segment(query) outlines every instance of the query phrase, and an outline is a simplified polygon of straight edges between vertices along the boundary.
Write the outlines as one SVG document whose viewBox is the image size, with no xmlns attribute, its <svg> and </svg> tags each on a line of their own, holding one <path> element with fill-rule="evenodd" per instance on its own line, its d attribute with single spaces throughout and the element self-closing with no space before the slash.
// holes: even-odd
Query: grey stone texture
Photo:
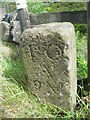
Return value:
<svg viewBox="0 0 90 120">
<path fill-rule="evenodd" d="M 3 21 L 1 22 L 0 23 L 0 39 L 2 40 L 6 40 L 7 41 L 9 37 L 10 25 L 9 23 Z"/>
<path fill-rule="evenodd" d="M 48 103 L 53 104 L 65 110 L 73 110 L 75 106 L 76 102 L 77 81 L 76 66 L 76 45 L 74 28 L 72 24 L 67 22 L 63 22 L 65 23 L 54 23 L 42 24 L 26 30 L 22 35 L 21 40 L 21 51 L 22 59 L 24 64 L 25 70 L 25 72 L 27 76 L 28 82 L 28 86 L 31 92 L 36 96 L 37 96 L 38 100 L 43 103 Z"/>
<path fill-rule="evenodd" d="M 6 13 L 5 9 L 1 7 L 0 8 L 0 21 L 2 21 L 3 17 Z"/>
<path fill-rule="evenodd" d="M 13 27 L 10 32 L 10 33 L 13 37 L 12 41 L 17 42 L 15 43 L 20 43 L 21 32 L 20 23 L 19 21 L 13 21 L 11 27 L 13 26 Z"/>
</svg>

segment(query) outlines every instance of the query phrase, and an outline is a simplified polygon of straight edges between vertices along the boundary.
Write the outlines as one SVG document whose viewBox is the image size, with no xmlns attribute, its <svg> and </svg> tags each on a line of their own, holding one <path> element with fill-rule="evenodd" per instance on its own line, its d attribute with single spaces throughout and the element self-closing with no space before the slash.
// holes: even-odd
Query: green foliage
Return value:
<svg viewBox="0 0 90 120">
<path fill-rule="evenodd" d="M 49 5 L 42 3 L 44 2 L 29 2 L 28 5 L 28 9 L 30 13 L 44 13 L 48 12 L 46 9 L 46 7 Z"/>
<path fill-rule="evenodd" d="M 61 2 L 57 3 L 50 3 L 36 2 L 28 2 L 28 6 L 29 12 L 34 13 L 39 13 L 54 12 L 69 11 L 73 11 L 86 10 L 86 4 L 85 3 L 81 3 L 67 2 L 63 3 L 65 2 L 59 3 Z"/>
<path fill-rule="evenodd" d="M 28 9 L 30 13 L 40 13 L 53 12 L 68 11 L 73 11 L 86 10 L 86 3 L 82 2 L 83 3 L 75 2 L 77 3 L 72 2 L 68 2 L 54 3 L 48 3 L 38 2 L 34 2 L 28 1 Z M 5 8 L 7 13 L 12 12 L 15 10 L 16 10 L 16 6 L 15 2 L 2 2 L 1 4 L 0 2 L 0 6 L 4 7 Z"/>
<path fill-rule="evenodd" d="M 85 78 L 87 78 L 87 38 L 85 34 L 84 32 L 84 34 L 79 32 L 78 30 L 76 33 L 76 40 L 77 54 L 77 71 L 78 79 Z"/>
<path fill-rule="evenodd" d="M 5 8 L 6 12 L 7 13 L 14 12 L 16 10 L 16 6 L 15 2 L 2 2 L 1 1 L 0 6 L 2 6 L 2 8 Z"/>
<path fill-rule="evenodd" d="M 73 11 L 86 10 L 86 5 L 87 4 L 83 3 L 75 2 L 77 3 L 73 2 L 63 2 L 61 3 L 53 3 L 49 6 L 52 8 L 52 12 L 56 12 L 59 11 L 57 12 L 62 11 Z"/>
<path fill-rule="evenodd" d="M 82 58 L 82 56 L 77 56 L 77 71 L 78 79 L 85 78 L 87 78 L 87 61 Z"/>
<path fill-rule="evenodd" d="M 54 3 L 50 3 L 36 2 L 27 1 L 28 3 L 28 9 L 30 13 L 40 13 L 53 12 L 68 11 L 73 11 L 86 10 L 86 3 L 84 2 L 75 2 L 77 3 L 73 2 L 64 2 Z M 16 10 L 16 6 L 15 2 L 0 2 L 0 6 L 1 6 L 5 8 L 7 13 L 12 12 L 15 10 Z"/>
<path fill-rule="evenodd" d="M 80 41 L 80 37 L 85 36 L 87 35 L 87 25 L 86 24 L 74 24 L 74 27 L 75 27 L 75 31 L 77 33 L 76 35 L 76 37 L 79 37 L 79 41 Z M 78 32 L 78 33 L 77 33 Z"/>
</svg>

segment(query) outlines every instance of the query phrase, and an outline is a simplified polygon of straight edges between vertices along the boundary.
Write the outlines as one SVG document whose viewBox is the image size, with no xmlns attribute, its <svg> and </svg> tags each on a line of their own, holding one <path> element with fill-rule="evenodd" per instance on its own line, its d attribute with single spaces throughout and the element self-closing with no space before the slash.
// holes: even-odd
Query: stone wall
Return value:
<svg viewBox="0 0 90 120">
<path fill-rule="evenodd" d="M 22 34 L 21 41 L 21 51 L 22 59 L 24 64 L 25 70 L 27 76 L 28 82 L 28 86 L 30 90 L 34 94 L 35 94 L 40 102 L 46 103 L 50 103 L 62 108 L 62 109 L 69 110 L 73 110 L 76 103 L 77 80 L 76 69 L 76 48 L 75 35 L 74 28 L 72 24 L 67 22 L 68 23 L 52 23 L 44 24 L 36 26 L 33 28 L 28 29 Z"/>
<path fill-rule="evenodd" d="M 68 21 L 74 24 L 87 24 L 87 11 L 69 11 L 67 12 L 54 12 L 48 13 L 34 14 L 30 14 L 30 22 L 32 25 L 36 25 L 48 23 L 55 22 L 63 22 L 61 21 L 66 22 L 67 21 L 68 23 Z"/>
<path fill-rule="evenodd" d="M 71 11 L 69 12 L 58 12 L 48 13 L 36 14 L 32 14 L 28 15 L 30 16 L 30 27 L 34 27 L 36 25 L 49 23 L 54 22 L 60 22 L 64 21 L 63 22 L 67 21 L 68 23 L 68 21 L 74 24 L 80 24 L 84 23 L 82 24 L 87 24 L 87 18 L 86 20 L 87 16 L 87 11 Z M 11 23 L 10 26 L 10 35 L 12 36 L 12 40 L 10 36 L 10 40 L 16 42 L 18 45 L 20 41 L 21 31 L 20 26 L 19 17 L 16 11 L 15 11 L 13 12 L 12 12 L 8 14 L 7 13 L 7 18 L 4 11 L 3 14 L 4 17 L 3 20 L 6 22 L 12 23 L 13 21 L 13 26 Z M 2 17 L 0 17 L 1 19 L 2 21 Z M 0 14 L 1 16 L 3 15 L 1 14 Z M 2 10 L 1 8 L 0 11 Z"/>
</svg>

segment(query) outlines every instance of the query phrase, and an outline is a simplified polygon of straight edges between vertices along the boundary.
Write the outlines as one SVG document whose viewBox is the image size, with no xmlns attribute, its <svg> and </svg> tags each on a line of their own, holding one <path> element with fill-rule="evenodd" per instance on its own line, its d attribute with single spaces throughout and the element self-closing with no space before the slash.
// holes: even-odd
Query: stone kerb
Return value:
<svg viewBox="0 0 90 120">
<path fill-rule="evenodd" d="M 66 22 L 64 23 L 52 23 L 44 24 L 36 26 L 33 28 L 28 29 L 22 34 L 21 41 L 21 51 L 23 63 L 24 63 L 25 71 L 26 74 L 28 79 L 28 86 L 31 92 L 32 91 L 34 95 L 35 94 L 40 102 L 46 103 L 50 103 L 60 107 L 66 110 L 73 110 L 76 103 L 77 80 L 76 69 L 76 51 L 75 34 L 73 25 L 70 23 Z"/>
</svg>

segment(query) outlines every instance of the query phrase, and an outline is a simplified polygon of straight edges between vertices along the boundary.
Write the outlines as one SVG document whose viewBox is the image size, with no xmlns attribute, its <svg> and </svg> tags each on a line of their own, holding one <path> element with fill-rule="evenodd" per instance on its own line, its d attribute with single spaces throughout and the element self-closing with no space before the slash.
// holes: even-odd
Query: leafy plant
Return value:
<svg viewBox="0 0 90 120">
<path fill-rule="evenodd" d="M 60 2 L 56 3 L 50 2 L 51 3 L 46 2 L 48 3 L 38 2 L 32 2 L 28 1 L 28 8 L 30 13 L 39 13 L 54 12 L 69 11 L 73 11 L 86 10 L 86 3 L 85 2 L 81 3 L 77 3 L 76 1 L 76 3 L 72 2 Z"/>
<path fill-rule="evenodd" d="M 28 9 L 30 13 L 44 13 L 48 12 L 46 8 L 47 6 L 48 8 L 48 4 L 44 4 L 43 2 L 28 2 Z"/>
<path fill-rule="evenodd" d="M 77 53 L 77 71 L 78 79 L 87 78 L 87 39 L 86 35 L 83 34 L 78 31 L 76 33 L 76 39 Z"/>
</svg>

